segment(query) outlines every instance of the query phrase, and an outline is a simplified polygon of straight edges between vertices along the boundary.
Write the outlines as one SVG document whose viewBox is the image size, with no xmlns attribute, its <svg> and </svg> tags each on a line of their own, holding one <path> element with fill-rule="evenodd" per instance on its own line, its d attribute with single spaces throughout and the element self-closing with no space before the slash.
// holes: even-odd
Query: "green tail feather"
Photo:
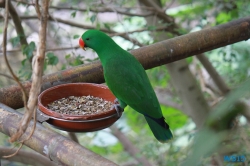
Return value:
<svg viewBox="0 0 250 166">
<path fill-rule="evenodd" d="M 173 136 L 171 132 L 167 123 L 165 122 L 163 117 L 158 119 L 155 119 L 148 116 L 144 116 L 149 126 L 155 137 L 158 141 L 162 143 L 166 143 L 168 141 L 173 138 Z"/>
</svg>

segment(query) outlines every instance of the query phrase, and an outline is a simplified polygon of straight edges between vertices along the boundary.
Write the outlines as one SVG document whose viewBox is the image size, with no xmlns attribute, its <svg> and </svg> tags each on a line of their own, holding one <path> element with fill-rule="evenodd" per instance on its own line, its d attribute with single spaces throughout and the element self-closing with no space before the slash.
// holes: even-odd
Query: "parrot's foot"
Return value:
<svg viewBox="0 0 250 166">
<path fill-rule="evenodd" d="M 114 104 L 111 109 L 114 109 L 114 107 L 117 113 L 118 118 L 122 117 L 121 116 L 121 114 L 124 110 L 120 105 L 117 98 L 114 100 Z"/>
<path fill-rule="evenodd" d="M 116 103 L 119 104 L 119 100 L 116 98 L 114 101 L 115 105 Z"/>
</svg>

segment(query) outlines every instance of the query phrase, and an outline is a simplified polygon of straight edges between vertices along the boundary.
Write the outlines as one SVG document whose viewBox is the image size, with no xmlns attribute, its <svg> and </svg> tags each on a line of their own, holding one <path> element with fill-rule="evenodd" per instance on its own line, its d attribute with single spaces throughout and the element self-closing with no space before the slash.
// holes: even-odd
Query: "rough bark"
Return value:
<svg viewBox="0 0 250 166">
<path fill-rule="evenodd" d="M 116 164 L 98 155 L 83 147 L 75 142 L 44 127 L 39 123 L 37 123 L 35 132 L 29 140 L 24 142 L 25 145 L 31 148 L 41 154 L 45 156 L 54 162 L 60 165 L 86 165 L 90 166 L 94 165 L 111 166 L 117 165 Z M 0 103 L 0 132 L 1 132 L 9 136 L 16 132 L 19 126 L 19 122 L 23 116 L 14 110 Z M 20 139 L 26 138 L 30 133 L 32 129 L 32 121 L 28 127 L 26 131 Z"/>
<path fill-rule="evenodd" d="M 17 151 L 19 152 L 14 156 L 10 158 L 6 159 L 7 160 L 12 161 L 19 162 L 23 164 L 30 165 L 42 166 L 46 165 L 51 166 L 57 166 L 57 164 L 49 160 L 49 159 L 42 155 L 38 153 L 30 151 L 24 150 L 20 149 L 22 150 Z M 18 150 L 15 148 L 0 147 L 0 157 L 12 154 Z"/>
</svg>

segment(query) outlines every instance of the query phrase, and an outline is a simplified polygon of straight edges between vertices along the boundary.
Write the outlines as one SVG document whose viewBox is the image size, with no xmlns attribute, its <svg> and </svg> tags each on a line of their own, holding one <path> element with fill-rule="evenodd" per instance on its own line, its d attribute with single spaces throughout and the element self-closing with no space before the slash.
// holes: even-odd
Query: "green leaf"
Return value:
<svg viewBox="0 0 250 166">
<path fill-rule="evenodd" d="M 20 40 L 20 37 L 18 36 L 16 37 L 14 37 L 10 39 L 11 44 L 12 42 L 13 47 L 15 47 L 19 44 Z"/>
<path fill-rule="evenodd" d="M 24 66 L 27 59 L 25 59 L 21 61 L 22 66 Z"/>
<path fill-rule="evenodd" d="M 167 70 L 165 66 L 161 66 L 154 68 L 146 71 L 150 80 L 151 83 L 153 87 L 157 86 L 164 87 L 167 85 L 170 79 L 170 75 L 169 75 Z"/>
<path fill-rule="evenodd" d="M 49 62 L 45 61 L 47 63 L 44 63 L 43 70 L 44 71 L 47 69 L 48 63 Z"/>
<path fill-rule="evenodd" d="M 148 26 L 148 28 L 147 26 L 148 30 L 155 30 L 156 28 L 156 26 Z"/>
<path fill-rule="evenodd" d="M 98 22 L 97 21 L 96 28 L 98 30 L 100 30 L 101 26 L 102 25 Z"/>
<path fill-rule="evenodd" d="M 73 39 L 76 39 L 80 37 L 80 35 L 75 35 L 74 34 Z"/>
<path fill-rule="evenodd" d="M 22 49 L 23 54 L 26 55 L 26 56 L 29 60 L 33 55 L 33 51 L 34 51 L 36 46 L 34 42 L 32 42 L 34 41 L 30 42 L 30 44 L 26 46 L 25 45 Z"/>
<path fill-rule="evenodd" d="M 72 61 L 68 63 L 72 66 L 77 66 L 82 64 L 85 62 L 82 61 L 80 56 L 77 57 Z"/>
<path fill-rule="evenodd" d="M 71 15 L 74 19 L 76 15 L 76 11 L 75 11 L 71 13 Z"/>
<path fill-rule="evenodd" d="M 72 56 L 69 54 L 68 53 L 65 57 L 66 60 L 70 58 Z"/>
<path fill-rule="evenodd" d="M 166 121 L 170 126 L 172 130 L 183 127 L 188 121 L 188 117 L 180 111 L 174 108 L 161 105 L 161 109 L 163 113 L 163 115 L 166 119 Z"/>
<path fill-rule="evenodd" d="M 230 21 L 231 19 L 231 18 L 230 14 L 223 12 L 221 13 L 216 17 L 216 21 L 218 24 L 222 24 Z"/>
<path fill-rule="evenodd" d="M 186 58 L 187 63 L 190 64 L 193 62 L 193 57 L 190 57 Z"/>
<path fill-rule="evenodd" d="M 97 16 L 98 15 L 94 14 L 90 17 L 90 20 L 93 24 L 95 21 Z"/>
<path fill-rule="evenodd" d="M 26 80 L 30 79 L 32 74 L 31 65 L 27 59 L 26 57 L 25 59 L 21 61 L 22 66 L 21 67 L 18 72 L 19 79 L 20 78 L 24 78 L 22 79 Z"/>
<path fill-rule="evenodd" d="M 131 108 L 131 107 L 128 106 L 125 108 L 124 115 L 126 118 L 126 120 L 131 129 L 137 133 L 142 132 L 142 129 L 146 129 L 146 130 L 148 134 L 152 134 L 148 126 L 147 127 L 147 123 L 145 119 L 142 114 L 139 113 Z"/>
<path fill-rule="evenodd" d="M 50 52 L 46 54 L 46 55 L 48 59 L 48 64 L 51 65 L 55 65 L 59 62 L 58 57 L 53 54 L 55 53 Z"/>
<path fill-rule="evenodd" d="M 61 70 L 65 70 L 66 68 L 66 64 L 63 64 L 61 68 Z"/>
<path fill-rule="evenodd" d="M 110 25 L 106 23 L 104 23 L 104 27 L 108 29 L 109 30 L 111 30 Z"/>
</svg>

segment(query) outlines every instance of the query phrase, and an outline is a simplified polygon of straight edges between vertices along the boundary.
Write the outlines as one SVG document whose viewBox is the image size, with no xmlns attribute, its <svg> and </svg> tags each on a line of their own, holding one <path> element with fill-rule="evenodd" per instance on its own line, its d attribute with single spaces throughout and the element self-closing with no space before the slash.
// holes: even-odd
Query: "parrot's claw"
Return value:
<svg viewBox="0 0 250 166">
<path fill-rule="evenodd" d="M 117 113 L 118 118 L 122 117 L 121 116 L 121 113 L 125 110 L 119 105 L 121 104 L 114 104 L 111 109 L 115 109 Z"/>
<path fill-rule="evenodd" d="M 116 103 L 119 104 L 119 102 L 117 98 L 114 100 L 115 105 Z"/>
</svg>

